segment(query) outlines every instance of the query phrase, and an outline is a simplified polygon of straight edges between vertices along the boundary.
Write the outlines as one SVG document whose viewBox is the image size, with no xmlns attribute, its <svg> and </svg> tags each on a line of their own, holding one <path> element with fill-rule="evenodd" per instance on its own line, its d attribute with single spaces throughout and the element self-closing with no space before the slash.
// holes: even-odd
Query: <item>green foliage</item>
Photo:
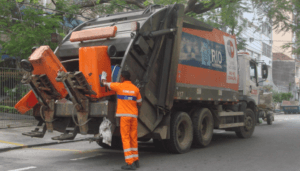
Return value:
<svg viewBox="0 0 300 171">
<path fill-rule="evenodd" d="M 13 113 L 17 110 L 13 107 L 0 105 L 0 112 Z"/>
<path fill-rule="evenodd" d="M 293 99 L 293 97 L 292 93 L 288 92 L 290 93 L 281 93 L 274 91 L 273 91 L 272 95 L 273 93 L 273 101 L 276 102 L 280 103 L 284 100 L 289 101 L 292 97 Z"/>
<path fill-rule="evenodd" d="M 263 91 L 266 92 L 271 92 L 273 90 L 273 86 L 269 85 L 265 85 L 267 86 L 263 86 Z"/>
<path fill-rule="evenodd" d="M 270 19 L 272 21 L 273 29 L 278 33 L 292 32 L 294 33 L 296 38 L 296 42 L 295 43 L 291 42 L 287 42 L 286 44 L 281 47 L 285 48 L 289 48 L 295 46 L 295 49 L 292 50 L 292 53 L 300 55 L 300 17 L 299 19 L 300 11 L 300 1 L 298 0 L 264 0 L 262 1 L 258 0 L 254 0 L 256 7 L 263 9 L 260 15 L 260 19 L 258 19 L 262 22 L 267 21 Z M 263 15 L 267 14 L 268 18 L 264 18 Z M 292 18 L 291 15 L 293 12 L 295 17 Z"/>
<path fill-rule="evenodd" d="M 168 5 L 176 3 L 184 4 L 190 7 L 186 14 L 187 15 L 209 24 L 218 29 L 223 30 L 231 34 L 235 34 L 237 38 L 238 49 L 244 49 L 247 44 L 241 35 L 246 25 L 246 20 L 239 24 L 236 17 L 245 12 L 250 12 L 249 1 L 233 0 L 144 0 L 110 0 L 106 1 L 100 0 L 95 1 L 85 0 L 81 0 L 79 4 L 72 1 L 60 0 L 52 0 L 57 11 L 52 14 L 45 14 L 41 8 L 26 5 L 26 9 L 21 10 L 18 8 L 24 5 L 24 0 L 14 0 L 10 1 L 4 0 L 0 0 L 0 16 L 7 16 L 6 18 L 0 17 L 0 34 L 8 35 L 9 41 L 0 41 L 0 43 L 3 47 L 3 51 L 11 56 L 18 56 L 22 58 L 26 58 L 30 55 L 32 46 L 47 45 L 54 49 L 57 44 L 51 43 L 50 39 L 51 33 L 57 32 L 64 37 L 67 32 L 62 30 L 63 16 L 75 27 L 80 23 L 76 23 L 78 14 L 85 18 L 91 18 L 119 12 L 126 12 L 129 8 L 133 10 L 143 8 L 147 6 L 156 4 L 161 5 Z M 300 0 L 252 0 L 250 5 L 254 4 L 256 8 L 262 8 L 261 17 L 258 19 L 261 23 L 264 20 L 272 19 L 274 27 L 280 31 L 288 31 L 292 30 L 296 35 L 300 45 L 300 26 L 294 24 L 289 21 L 290 19 L 287 14 L 293 12 L 298 16 L 300 15 Z M 31 4 L 39 5 L 39 0 L 30 0 Z M 292 51 L 300 54 L 300 48 L 298 47 Z M 289 47 L 295 44 L 289 43 L 284 46 Z M 89 3 L 88 7 L 81 4 Z M 15 18 L 20 20 L 11 20 Z"/>
<path fill-rule="evenodd" d="M 57 15 L 45 13 L 43 10 L 27 6 L 22 10 L 12 1 L 0 0 L 0 9 L 1 7 L 0 14 L 2 16 L 12 16 L 10 17 L 4 17 L 0 18 L 0 21 L 6 23 L 6 25 L 0 25 L 0 33 L 8 37 L 8 40 L 0 42 L 3 48 L 1 52 L 12 56 L 24 58 L 28 58 L 31 53 L 31 49 L 33 46 L 48 45 L 53 49 L 58 45 L 51 42 L 51 33 L 55 33 L 57 29 L 61 29 L 61 21 Z"/>
<path fill-rule="evenodd" d="M 147 0 L 142 4 L 145 6 L 147 6 L 151 4 L 148 0 Z"/>
<path fill-rule="evenodd" d="M 282 96 L 282 100 L 290 100 L 292 97 L 293 99 L 293 97 L 292 93 L 288 92 L 290 93 L 282 93 L 281 98 Z"/>
<path fill-rule="evenodd" d="M 220 8 L 214 9 L 211 10 L 203 14 L 188 13 L 188 15 L 198 19 L 218 29 L 226 32 L 232 35 L 235 35 L 237 39 L 237 46 L 238 50 L 244 49 L 247 45 L 246 40 L 241 37 L 243 30 L 246 26 L 246 21 L 244 20 L 240 23 L 238 23 L 238 18 L 236 17 L 240 15 L 244 12 L 250 12 L 248 7 L 246 7 L 246 4 L 242 2 L 238 1 L 234 2 L 222 1 L 218 1 L 215 6 L 220 6 Z M 211 2 L 206 1 L 206 4 L 210 4 Z"/>
<path fill-rule="evenodd" d="M 4 87 L 4 91 L 9 98 L 13 100 L 17 100 L 17 101 L 24 97 L 28 92 L 29 91 L 28 87 L 22 86 L 22 85 L 20 86 L 16 86 L 15 88 L 11 89 L 7 88 L 9 87 Z"/>
</svg>

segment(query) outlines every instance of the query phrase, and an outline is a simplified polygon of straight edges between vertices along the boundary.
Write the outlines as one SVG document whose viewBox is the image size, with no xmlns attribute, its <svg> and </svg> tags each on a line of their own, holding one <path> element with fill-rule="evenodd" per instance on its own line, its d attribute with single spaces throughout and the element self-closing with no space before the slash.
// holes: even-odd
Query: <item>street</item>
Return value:
<svg viewBox="0 0 300 171">
<path fill-rule="evenodd" d="M 205 148 L 192 148 L 188 153 L 176 155 L 156 151 L 150 142 L 139 144 L 139 149 L 140 161 L 141 167 L 137 170 L 146 171 L 154 170 L 161 171 L 179 171 L 188 170 L 211 171 L 300 171 L 300 151 L 299 147 L 300 141 L 300 115 L 281 115 L 275 115 L 275 120 L 272 125 L 267 125 L 266 122 L 257 126 L 252 137 L 248 139 L 240 139 L 236 137 L 235 133 L 216 130 L 214 134 L 213 139 L 209 147 Z M 7 171 L 11 170 L 20 171 L 27 170 L 56 171 L 60 170 L 67 171 L 116 171 L 121 170 L 121 166 L 125 164 L 122 150 L 109 150 L 100 148 L 95 142 L 91 143 L 84 141 L 71 143 L 54 145 L 42 147 L 20 149 L 0 153 L 0 171 Z"/>
</svg>

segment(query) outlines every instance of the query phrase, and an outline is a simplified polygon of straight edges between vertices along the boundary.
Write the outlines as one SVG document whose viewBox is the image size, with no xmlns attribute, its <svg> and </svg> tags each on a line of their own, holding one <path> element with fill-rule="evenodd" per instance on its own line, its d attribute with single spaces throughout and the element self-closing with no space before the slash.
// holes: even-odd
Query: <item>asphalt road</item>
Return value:
<svg viewBox="0 0 300 171">
<path fill-rule="evenodd" d="M 189 153 L 176 155 L 166 153 L 156 152 L 153 146 L 149 143 L 139 144 L 140 159 L 141 171 L 184 171 L 188 170 L 195 171 L 257 171 L 300 171 L 300 115 L 276 115 L 274 125 L 268 125 L 264 123 L 256 127 L 253 136 L 248 139 L 238 139 L 235 134 L 231 132 L 216 131 L 209 147 L 205 148 L 192 148 Z M 25 170 L 32 171 L 118 171 L 124 163 L 124 159 L 122 150 L 110 150 L 102 149 L 95 143 L 81 142 L 76 143 L 62 144 L 44 147 L 21 149 L 0 153 L 0 171 L 6 171 L 10 170 L 21 171 Z"/>
</svg>

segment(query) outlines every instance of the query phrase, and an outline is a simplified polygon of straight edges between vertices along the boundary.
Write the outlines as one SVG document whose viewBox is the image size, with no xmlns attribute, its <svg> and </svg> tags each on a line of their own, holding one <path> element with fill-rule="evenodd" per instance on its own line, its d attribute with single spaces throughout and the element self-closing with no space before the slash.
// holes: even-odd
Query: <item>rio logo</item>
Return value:
<svg viewBox="0 0 300 171">
<path fill-rule="evenodd" d="M 221 52 L 213 49 L 211 49 L 212 61 L 214 63 L 218 64 L 222 64 L 222 56 Z"/>
</svg>

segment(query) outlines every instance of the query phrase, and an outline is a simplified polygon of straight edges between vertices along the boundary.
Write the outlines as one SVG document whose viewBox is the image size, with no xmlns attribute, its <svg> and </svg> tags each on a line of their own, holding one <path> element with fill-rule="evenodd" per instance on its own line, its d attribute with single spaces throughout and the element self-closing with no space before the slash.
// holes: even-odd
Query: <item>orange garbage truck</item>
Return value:
<svg viewBox="0 0 300 171">
<path fill-rule="evenodd" d="M 153 139 L 154 145 L 159 148 L 164 147 L 172 153 L 183 153 L 188 151 L 192 145 L 205 147 L 210 144 L 213 134 L 213 129 L 220 129 L 228 131 L 234 131 L 238 137 L 247 138 L 253 134 L 257 118 L 257 106 L 254 100 L 242 94 L 239 89 L 239 72 L 237 48 L 235 36 L 227 34 L 193 18 L 184 15 L 184 6 L 179 4 L 168 6 L 151 6 L 144 10 L 108 15 L 82 23 L 66 36 L 53 53 L 48 46 L 41 46 L 26 60 L 21 61 L 22 68 L 28 72 L 23 76 L 22 83 L 30 85 L 32 89 L 15 107 L 23 113 L 32 108 L 35 117 L 39 122 L 36 129 L 23 135 L 42 138 L 47 131 L 58 131 L 63 134 L 51 139 L 56 140 L 73 140 L 78 133 L 95 135 L 99 134 L 99 127 L 103 120 L 108 119 L 111 123 L 112 147 L 117 147 L 121 142 L 120 138 L 119 121 L 115 116 L 116 103 L 117 99 L 116 94 L 101 84 L 101 75 L 104 70 L 107 74 L 107 81 L 119 82 L 121 71 L 130 71 L 132 83 L 139 87 L 143 100 L 142 105 L 139 109 L 138 126 L 138 136 L 140 141 Z M 97 143 L 104 148 L 109 147 L 100 140 L 96 138 Z"/>
</svg>

